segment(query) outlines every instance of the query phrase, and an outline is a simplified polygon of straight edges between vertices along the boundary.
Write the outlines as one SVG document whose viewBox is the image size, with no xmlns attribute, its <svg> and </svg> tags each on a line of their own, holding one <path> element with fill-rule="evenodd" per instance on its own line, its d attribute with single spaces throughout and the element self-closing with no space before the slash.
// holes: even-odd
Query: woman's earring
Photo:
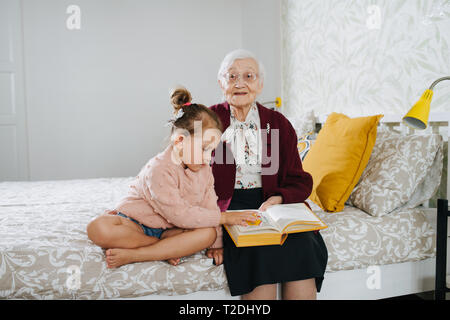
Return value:
<svg viewBox="0 0 450 320">
<path fill-rule="evenodd" d="M 271 133 L 270 132 L 270 125 L 268 122 L 266 126 L 267 134 Z"/>
</svg>

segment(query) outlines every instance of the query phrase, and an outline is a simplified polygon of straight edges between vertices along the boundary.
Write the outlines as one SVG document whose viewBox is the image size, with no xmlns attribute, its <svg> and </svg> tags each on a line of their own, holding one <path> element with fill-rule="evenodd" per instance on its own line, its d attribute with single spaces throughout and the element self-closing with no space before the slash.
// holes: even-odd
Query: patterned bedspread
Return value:
<svg viewBox="0 0 450 320">
<path fill-rule="evenodd" d="M 148 262 L 126 265 L 116 269 L 106 269 L 104 252 L 87 238 L 86 225 L 105 210 L 111 208 L 126 192 L 131 178 L 107 178 L 59 181 L 17 182 L 0 182 L 0 298 L 31 299 L 103 299 L 123 297 L 134 297 L 155 294 L 169 295 L 184 294 L 199 291 L 219 290 L 227 286 L 223 266 L 216 266 L 201 252 L 185 258 L 184 262 L 177 266 L 172 266 L 165 262 Z M 370 265 L 387 264 L 418 260 L 435 256 L 434 232 L 419 209 L 413 209 L 390 216 L 372 217 L 354 207 L 346 207 L 343 212 L 330 214 L 323 212 L 311 202 L 312 207 L 330 228 L 321 231 L 329 251 L 328 272 L 366 267 Z"/>
</svg>

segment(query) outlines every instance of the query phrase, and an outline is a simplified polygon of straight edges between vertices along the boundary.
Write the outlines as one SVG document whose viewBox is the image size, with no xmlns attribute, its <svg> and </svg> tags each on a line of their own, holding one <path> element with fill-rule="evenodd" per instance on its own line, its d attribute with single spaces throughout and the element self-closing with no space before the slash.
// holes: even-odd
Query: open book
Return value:
<svg viewBox="0 0 450 320">
<path fill-rule="evenodd" d="M 265 211 L 254 210 L 250 209 L 244 210 L 227 210 L 231 212 L 236 211 L 256 211 L 260 216 L 260 220 L 259 224 L 251 224 L 247 226 L 233 225 L 224 225 L 225 228 L 237 247 L 259 246 L 266 245 L 282 245 L 286 239 L 289 233 L 296 233 L 323 229 L 328 227 L 303 203 L 294 203 L 292 204 L 280 204 L 271 206 Z"/>
</svg>

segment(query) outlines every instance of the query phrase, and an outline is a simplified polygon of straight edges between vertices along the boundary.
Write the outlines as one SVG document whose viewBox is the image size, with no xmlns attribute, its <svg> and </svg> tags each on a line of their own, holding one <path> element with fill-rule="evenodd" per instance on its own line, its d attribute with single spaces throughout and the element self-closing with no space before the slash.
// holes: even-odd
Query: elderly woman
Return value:
<svg viewBox="0 0 450 320">
<path fill-rule="evenodd" d="M 224 127 L 222 142 L 216 149 L 212 167 L 215 179 L 215 188 L 218 198 L 218 204 L 222 211 L 242 209 L 264 209 L 273 204 L 304 202 L 312 192 L 312 176 L 303 170 L 297 147 L 297 139 L 295 131 L 290 123 L 281 113 L 271 110 L 256 102 L 256 98 L 263 90 L 264 69 L 252 53 L 245 50 L 236 50 L 225 56 L 218 73 L 218 80 L 226 102 L 209 107 L 218 114 Z M 282 283 L 282 299 L 314 299 L 321 287 L 328 257 L 326 246 L 319 232 L 306 232 L 290 234 L 283 245 L 247 247 L 236 247 L 226 231 L 223 231 L 224 249 L 210 249 L 207 254 L 221 263 L 222 257 L 231 295 L 242 295 L 244 299 L 277 299 L 277 283 Z"/>
</svg>

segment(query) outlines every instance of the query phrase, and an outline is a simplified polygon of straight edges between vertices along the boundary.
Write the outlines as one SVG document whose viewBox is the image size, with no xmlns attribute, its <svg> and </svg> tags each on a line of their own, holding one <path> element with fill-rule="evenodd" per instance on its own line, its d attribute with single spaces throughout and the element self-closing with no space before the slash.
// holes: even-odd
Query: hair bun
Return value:
<svg viewBox="0 0 450 320">
<path fill-rule="evenodd" d="M 174 89 L 173 89 L 170 95 L 171 103 L 174 108 L 174 112 L 176 113 L 185 104 L 191 102 L 192 98 L 190 93 L 186 88 L 182 87 L 178 87 Z"/>
</svg>

